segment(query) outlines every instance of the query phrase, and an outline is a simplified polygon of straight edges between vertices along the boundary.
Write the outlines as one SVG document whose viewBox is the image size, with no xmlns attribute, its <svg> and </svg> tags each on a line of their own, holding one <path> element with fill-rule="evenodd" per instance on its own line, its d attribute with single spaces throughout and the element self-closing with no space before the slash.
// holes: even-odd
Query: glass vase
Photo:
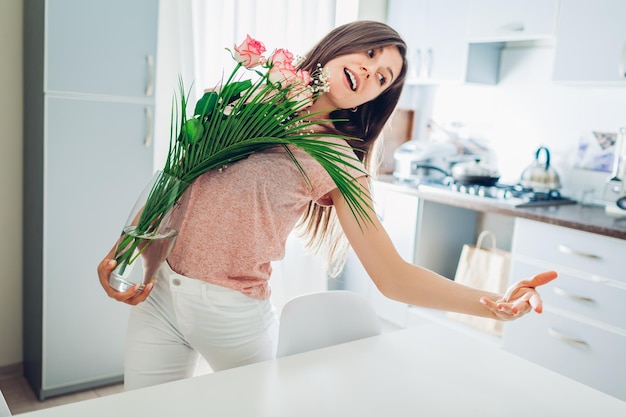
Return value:
<svg viewBox="0 0 626 417">
<path fill-rule="evenodd" d="M 119 291 L 125 291 L 138 284 L 140 289 L 153 280 L 158 270 L 169 254 L 174 245 L 182 224 L 188 201 L 188 195 L 185 191 L 189 185 L 178 178 L 158 170 L 138 198 L 126 222 L 116 246 L 115 257 L 118 264 L 109 277 L 109 285 Z"/>
</svg>

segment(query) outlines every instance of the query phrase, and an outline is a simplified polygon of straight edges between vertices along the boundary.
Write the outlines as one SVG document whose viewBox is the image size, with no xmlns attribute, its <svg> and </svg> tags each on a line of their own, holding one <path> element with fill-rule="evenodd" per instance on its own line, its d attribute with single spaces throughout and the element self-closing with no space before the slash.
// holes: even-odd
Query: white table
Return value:
<svg viewBox="0 0 626 417">
<path fill-rule="evenodd" d="M 522 416 L 626 416 L 626 403 L 515 356 L 492 344 L 436 324 L 427 324 L 367 339 L 167 384 L 24 414 L 32 417 L 165 416 L 269 416 L 273 417 L 332 416 L 352 417 L 383 416 L 505 416 L 509 417 Z"/>
</svg>

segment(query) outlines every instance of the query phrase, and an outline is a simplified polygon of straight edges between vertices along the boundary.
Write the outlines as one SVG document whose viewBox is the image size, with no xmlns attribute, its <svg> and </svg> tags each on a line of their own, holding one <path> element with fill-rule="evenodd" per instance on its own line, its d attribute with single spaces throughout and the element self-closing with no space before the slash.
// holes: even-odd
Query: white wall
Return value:
<svg viewBox="0 0 626 417">
<path fill-rule="evenodd" d="M 0 201 L 0 368 L 21 362 L 22 358 L 22 220 L 22 66 L 22 0 L 1 0 L 0 5 L 0 92 L 0 147 L 0 189 L 2 193 Z"/>
<path fill-rule="evenodd" d="M 502 53 L 500 82 L 494 86 L 462 85 L 437 87 L 433 108 L 433 118 L 439 123 L 450 123 L 458 120 L 466 125 L 466 131 L 488 140 L 494 149 L 503 179 L 517 180 L 523 169 L 533 161 L 537 146 L 547 146 L 551 153 L 551 163 L 557 170 L 563 184 L 563 192 L 574 198 L 580 198 L 583 189 L 593 187 L 596 191 L 596 197 L 601 197 L 608 174 L 585 170 L 573 169 L 575 154 L 580 136 L 583 131 L 596 130 L 617 132 L 620 127 L 626 126 L 626 86 L 580 86 L 559 84 L 551 81 L 554 47 L 547 45 L 509 46 Z"/>
</svg>

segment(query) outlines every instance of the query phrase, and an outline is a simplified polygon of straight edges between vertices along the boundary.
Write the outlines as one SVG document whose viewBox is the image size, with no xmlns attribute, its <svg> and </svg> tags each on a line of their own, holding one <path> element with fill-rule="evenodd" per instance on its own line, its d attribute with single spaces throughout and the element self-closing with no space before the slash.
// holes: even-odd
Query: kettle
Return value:
<svg viewBox="0 0 626 417">
<path fill-rule="evenodd" d="M 541 146 L 536 150 L 535 159 L 528 167 L 524 169 L 521 175 L 520 183 L 524 188 L 536 190 L 558 190 L 561 186 L 559 176 L 557 172 L 550 165 L 550 151 L 545 147 Z M 542 163 L 539 158 L 542 151 L 545 153 L 545 159 Z"/>
</svg>

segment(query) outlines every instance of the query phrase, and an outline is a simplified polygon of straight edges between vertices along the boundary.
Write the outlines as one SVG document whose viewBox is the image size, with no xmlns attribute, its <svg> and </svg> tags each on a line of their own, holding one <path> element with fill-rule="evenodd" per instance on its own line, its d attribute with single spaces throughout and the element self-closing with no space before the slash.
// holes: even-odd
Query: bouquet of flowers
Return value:
<svg viewBox="0 0 626 417">
<path fill-rule="evenodd" d="M 343 166 L 358 167 L 358 158 L 351 161 L 344 153 L 346 147 L 322 138 L 338 135 L 316 131 L 312 127 L 332 120 L 306 120 L 311 115 L 302 115 L 303 111 L 312 104 L 317 95 L 327 91 L 327 73 L 320 67 L 312 74 L 295 68 L 293 55 L 285 49 L 276 49 L 269 58 L 264 57 L 265 46 L 248 35 L 245 41 L 230 51 L 236 63 L 234 70 L 220 87 L 207 92 L 196 102 L 192 118 L 187 117 L 187 100 L 182 82 L 180 81 L 179 103 L 174 98 L 168 156 L 164 168 L 151 187 L 146 199 L 131 226 L 125 227 L 118 242 L 115 257 L 118 264 L 111 280 L 125 276 L 125 271 L 142 253 L 145 257 L 156 240 L 162 238 L 168 241 L 157 250 L 159 259 L 144 271 L 144 281 L 149 281 L 169 252 L 177 231 L 172 229 L 165 232 L 161 231 L 165 218 L 169 221 L 188 185 L 205 172 L 222 167 L 270 147 L 283 146 L 308 183 L 306 174 L 288 147 L 293 146 L 304 150 L 325 168 L 345 198 L 357 219 L 367 218 L 366 207 L 370 206 L 359 185 Z M 241 76 L 241 71 L 250 71 L 257 81 Z M 111 284 L 122 291 L 131 285 Z"/>
</svg>

